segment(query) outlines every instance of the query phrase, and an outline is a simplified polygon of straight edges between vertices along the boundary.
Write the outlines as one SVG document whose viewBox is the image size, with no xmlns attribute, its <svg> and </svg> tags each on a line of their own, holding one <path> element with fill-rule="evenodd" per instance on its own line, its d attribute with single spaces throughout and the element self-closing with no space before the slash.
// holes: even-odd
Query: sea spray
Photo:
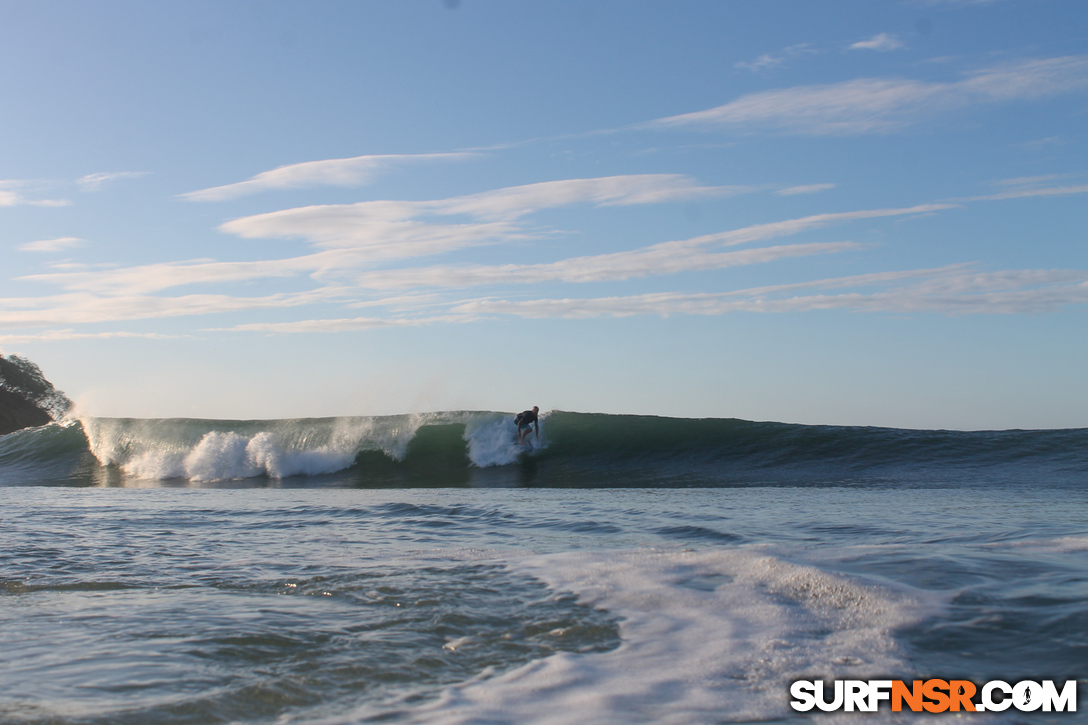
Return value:
<svg viewBox="0 0 1088 725">
<path fill-rule="evenodd" d="M 161 480 L 181 478 L 199 482 L 250 478 L 263 475 L 276 478 L 294 475 L 314 475 L 338 471 L 352 466 L 359 451 L 369 449 L 379 450 L 393 458 L 403 457 L 407 444 L 423 421 L 406 416 L 395 425 L 381 425 L 374 419 L 308 419 L 293 421 L 248 421 L 140 420 L 85 418 L 81 420 L 92 453 L 101 465 L 118 467 L 126 473 L 140 479 Z"/>
<path fill-rule="evenodd" d="M 144 480 L 185 479 L 194 482 L 210 482 L 263 477 L 278 479 L 294 476 L 314 476 L 346 470 L 356 465 L 361 451 L 377 451 L 392 462 L 403 462 L 420 429 L 426 426 L 463 425 L 469 465 L 483 468 L 514 463 L 525 449 L 515 443 L 508 416 L 503 414 L 453 412 L 393 416 L 257 421 L 222 421 L 179 419 L 145 420 L 84 417 L 79 421 L 86 435 L 89 449 L 100 465 L 116 467 L 133 478 Z"/>
<path fill-rule="evenodd" d="M 510 417 L 499 414 L 471 416 L 466 423 L 464 437 L 468 445 L 468 455 L 473 465 L 482 468 L 513 464 L 527 452 L 526 446 L 518 444 Z M 534 450 L 546 448 L 547 443 L 546 438 L 541 435 L 539 442 L 535 443 Z M 537 426 L 542 428 L 539 433 L 543 434 L 542 420 L 538 420 Z"/>
</svg>

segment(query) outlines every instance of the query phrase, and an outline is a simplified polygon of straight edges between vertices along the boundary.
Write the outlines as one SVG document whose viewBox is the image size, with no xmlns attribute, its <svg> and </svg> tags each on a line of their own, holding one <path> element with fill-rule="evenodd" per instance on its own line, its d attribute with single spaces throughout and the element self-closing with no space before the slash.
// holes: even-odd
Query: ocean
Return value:
<svg viewBox="0 0 1088 725">
<path fill-rule="evenodd" d="M 1088 429 L 978 432 L 926 431 L 551 412 L 530 448 L 517 447 L 510 414 L 464 411 L 421 415 L 262 421 L 84 418 L 0 436 L 0 723 L 676 723 L 849 721 L 1088 722 Z M 1078 681 L 1078 712 L 894 713 L 797 712 L 789 705 L 795 680 L 928 679 Z"/>
</svg>

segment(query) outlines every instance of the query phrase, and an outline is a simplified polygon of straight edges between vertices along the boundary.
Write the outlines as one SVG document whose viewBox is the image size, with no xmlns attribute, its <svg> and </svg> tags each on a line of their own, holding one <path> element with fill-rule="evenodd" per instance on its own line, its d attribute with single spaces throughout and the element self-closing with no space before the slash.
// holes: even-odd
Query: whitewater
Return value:
<svg viewBox="0 0 1088 725">
<path fill-rule="evenodd" d="M 0 436 L 0 723 L 692 723 L 851 720 L 859 715 L 801 713 L 789 708 L 789 684 L 796 679 L 1078 679 L 1084 703 L 1088 645 L 1088 430 L 954 432 L 551 412 L 530 448 L 517 445 L 508 412 L 458 411 L 418 415 L 265 421 L 83 418 Z M 929 718 L 992 722 L 1086 722 L 1083 706 L 1077 713 L 950 713 Z M 920 716 L 886 710 L 869 721 L 907 721 Z"/>
</svg>

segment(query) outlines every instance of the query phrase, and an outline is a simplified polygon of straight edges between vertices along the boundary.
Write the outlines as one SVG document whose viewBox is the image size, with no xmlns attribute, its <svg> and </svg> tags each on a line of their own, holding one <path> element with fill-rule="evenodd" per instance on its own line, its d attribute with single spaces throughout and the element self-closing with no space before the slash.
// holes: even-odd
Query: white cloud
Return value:
<svg viewBox="0 0 1088 725">
<path fill-rule="evenodd" d="M 1083 90 L 1088 86 L 1088 56 L 1066 56 L 1062 57 L 1028 61 L 985 69 L 969 73 L 966 80 L 951 85 L 958 92 L 962 92 L 966 97 L 982 101 L 1005 101 L 1038 99 Z"/>
<path fill-rule="evenodd" d="M 271 323 L 255 323 L 243 324 L 228 328 L 211 328 L 206 331 L 226 331 L 233 332 L 242 331 L 284 334 L 324 333 L 356 332 L 382 328 L 419 326 L 439 322 L 466 322 L 466 316 L 448 316 L 414 319 L 390 319 L 370 317 L 319 319 Z"/>
<path fill-rule="evenodd" d="M 432 201 L 375 201 L 352 204 L 302 207 L 241 218 L 223 224 L 219 229 L 246 238 L 300 238 L 323 249 L 354 249 L 359 259 L 384 260 L 433 255 L 474 246 L 527 239 L 541 235 L 518 222 L 522 217 L 544 209 L 581 203 L 610 206 L 657 203 L 723 196 L 747 191 L 748 187 L 703 187 L 683 175 L 660 174 L 563 180 L 504 188 L 477 194 Z"/>
<path fill-rule="evenodd" d="M 691 314 L 714 315 L 746 310 L 751 300 L 762 300 L 771 295 L 816 288 L 852 287 L 869 287 L 960 270 L 962 265 L 943 268 L 869 274 L 799 283 L 758 287 L 718 293 L 682 293 L 670 292 L 600 298 L 546 299 L 512 301 L 491 299 L 472 300 L 453 306 L 452 311 L 456 313 L 483 315 L 502 314 L 533 318 L 588 318 L 604 316 L 614 316 Z"/>
<path fill-rule="evenodd" d="M 432 308 L 445 302 L 439 295 L 432 292 L 426 293 L 415 293 L 377 299 L 356 300 L 345 304 L 345 307 L 355 309 L 364 308 L 383 307 L 393 309 L 400 313 L 411 312 L 415 313 Z"/>
<path fill-rule="evenodd" d="M 1075 177 L 1073 174 L 1050 174 L 1025 177 L 1019 177 L 999 180 L 991 183 L 996 186 L 1014 186 L 1018 187 L 1037 186 Z"/>
<path fill-rule="evenodd" d="M 1062 136 L 1052 136 L 1028 141 L 1023 143 L 1022 146 L 1031 150 L 1036 150 L 1065 145 L 1067 142 Z"/>
<path fill-rule="evenodd" d="M 439 266 L 370 272 L 358 278 L 355 283 L 364 288 L 381 289 L 424 287 L 467 287 L 494 284 L 523 284 L 556 281 L 571 283 L 615 281 L 704 269 L 714 269 L 763 263 L 793 257 L 841 252 L 861 248 L 857 243 L 845 242 L 783 245 L 728 253 L 709 251 L 711 247 L 734 246 L 793 235 L 830 224 L 864 219 L 924 214 L 954 207 L 950 203 L 911 207 L 822 214 L 747 227 L 678 241 L 671 241 L 629 251 L 565 259 L 557 262 L 531 265 Z"/>
<path fill-rule="evenodd" d="M 24 276 L 22 280 L 55 284 L 67 290 L 117 295 L 141 295 L 181 286 L 203 284 L 220 284 L 266 278 L 287 277 L 316 271 L 331 262 L 327 253 L 277 260 L 264 260 L 240 262 L 218 262 L 207 260 L 195 260 L 187 262 L 161 263 L 103 270 L 91 270 L 67 271 Z"/>
<path fill-rule="evenodd" d="M 1074 305 L 1088 304 L 1088 272 L 1077 270 L 1017 270 L 994 273 L 978 273 L 957 265 L 940 269 L 878 274 L 816 281 L 812 283 L 742 290 L 724 293 L 659 293 L 630 296 L 582 299 L 542 299 L 517 301 L 485 299 L 466 302 L 450 308 L 452 313 L 483 316 L 508 315 L 529 318 L 558 318 L 577 319 L 642 315 L 719 315 L 737 312 L 783 313 L 823 310 L 845 310 L 892 313 L 983 314 L 1036 314 Z M 884 289 L 827 294 L 775 295 L 784 291 L 825 288 L 869 287 L 883 285 Z M 906 284 L 895 283 L 920 279 Z"/>
<path fill-rule="evenodd" d="M 943 268 L 879 273 L 717 293 L 661 293 L 582 299 L 541 299 L 516 301 L 489 299 L 470 300 L 452 305 L 448 314 L 417 318 L 384 319 L 371 317 L 309 320 L 281 323 L 255 323 L 220 329 L 227 331 L 247 331 L 286 334 L 321 332 L 330 333 L 443 323 L 465 323 L 502 315 L 534 319 L 585 319 L 608 317 L 693 315 L 716 316 L 733 313 L 790 313 L 835 310 L 905 314 L 933 313 L 952 316 L 968 314 L 1036 314 L 1072 305 L 1088 304 L 1088 272 L 1069 270 L 1017 270 L 994 273 L 978 273 L 960 264 Z M 864 288 L 839 294 L 815 293 L 815 289 Z M 804 290 L 809 294 L 781 295 Z"/>
<path fill-rule="evenodd" d="M 893 35 L 886 33 L 881 33 L 868 40 L 855 42 L 849 46 L 849 49 L 858 49 L 882 51 L 888 51 L 903 48 L 905 44 Z"/>
<path fill-rule="evenodd" d="M 708 270 L 764 263 L 788 258 L 840 252 L 861 248 L 857 243 L 844 242 L 784 245 L 731 252 L 710 252 L 701 247 L 680 242 L 669 242 L 634 251 L 567 259 L 553 263 L 526 265 L 462 266 L 441 266 L 382 271 L 365 274 L 357 281 L 361 287 L 375 289 L 418 287 L 466 287 L 496 284 L 524 284 L 550 282 L 582 283 L 625 280 L 650 276 L 678 274 L 685 271 Z"/>
<path fill-rule="evenodd" d="M 752 94 L 713 109 L 666 118 L 650 123 L 652 127 L 669 128 L 685 126 L 759 126 L 763 128 L 814 134 L 836 134 L 867 133 L 892 130 L 903 124 L 902 115 L 938 98 L 947 91 L 945 86 L 905 80 L 861 79 L 827 86 L 806 86 Z"/>
<path fill-rule="evenodd" d="M 33 333 L 9 335 L 0 335 L 0 344 L 11 345 L 25 344 L 29 342 L 50 342 L 95 339 L 148 339 L 157 340 L 182 338 L 188 336 L 180 335 L 170 335 L 155 333 L 142 333 L 122 331 L 117 331 L 90 333 L 82 333 L 70 328 L 69 329 L 51 330 L 38 333 Z"/>
<path fill-rule="evenodd" d="M 858 79 L 830 85 L 796 87 L 750 94 L 716 108 L 655 120 L 640 127 L 662 129 L 690 126 L 769 130 L 807 134 L 857 134 L 890 132 L 939 112 L 975 104 L 1037 99 L 1081 90 L 1088 87 L 1088 56 L 1067 56 L 999 66 L 969 74 L 964 80 L 950 83 L 934 83 L 903 79 Z"/>
<path fill-rule="evenodd" d="M 1026 184 L 1002 192 L 965 198 L 963 201 L 979 201 L 1000 200 L 1029 197 L 1063 196 L 1088 193 L 1088 184 L 1060 186 L 1044 186 L 1036 184 Z"/>
<path fill-rule="evenodd" d="M 316 305 L 383 308 L 360 317 L 254 322 L 223 329 L 274 334 L 359 331 L 377 328 L 465 322 L 495 315 L 534 317 L 589 317 L 646 314 L 723 314 L 739 311 L 779 312 L 830 309 L 957 314 L 980 312 L 1039 312 L 1088 301 L 1088 274 L 1074 270 L 1020 270 L 988 274 L 960 267 L 875 274 L 721 293 L 667 293 L 587 299 L 455 300 L 448 289 L 488 285 L 611 282 L 858 250 L 862 245 L 849 241 L 781 244 L 738 250 L 729 248 L 779 239 L 834 224 L 871 219 L 923 215 L 955 207 L 953 203 L 826 213 L 750 226 L 606 254 L 591 254 L 539 264 L 455 265 L 379 269 L 375 265 L 489 244 L 545 238 L 560 231 L 534 225 L 530 216 L 544 210 L 579 204 L 614 207 L 722 197 L 754 190 L 743 186 L 702 186 L 690 177 L 668 173 L 542 182 L 443 199 L 419 201 L 388 200 L 297 208 L 234 219 L 219 229 L 244 238 L 298 238 L 312 246 L 308 253 L 286 258 L 227 262 L 205 259 L 111 268 L 66 265 L 21 279 L 58 285 L 65 293 L 47 297 L 0 299 L 0 327 L 63 329 L 24 334 L 43 340 L 64 335 L 120 335 L 124 333 L 85 333 L 73 328 L 90 323 L 287 309 Z M 205 293 L 158 295 L 165 289 L 198 285 L 227 285 L 255 279 L 306 278 L 296 281 L 311 290 L 251 297 Z M 1006 179 L 989 199 L 1088 192 L 1088 186 L 1056 186 L 1059 176 Z M 29 243 L 34 251 L 56 250 L 82 241 L 71 237 Z M 779 188 L 779 195 L 813 193 L 835 187 L 832 183 Z M 986 89 L 994 82 L 990 76 L 979 73 L 960 83 Z M 378 299 L 375 290 L 408 289 L 425 293 Z"/>
<path fill-rule="evenodd" d="M 957 204 L 947 203 L 918 205 L 910 207 L 827 213 L 776 222 L 754 225 L 735 230 L 694 238 L 689 242 L 716 243 L 730 246 L 795 234 L 810 229 L 833 223 L 865 219 L 924 214 L 954 208 Z"/>
<path fill-rule="evenodd" d="M 33 241 L 22 244 L 17 247 L 20 251 L 39 252 L 55 252 L 81 245 L 85 243 L 85 240 L 77 237 L 61 237 L 59 238 Z"/>
<path fill-rule="evenodd" d="M 519 218 L 545 208 L 580 203 L 603 205 L 631 205 L 737 194 L 743 187 L 702 187 L 684 175 L 647 175 L 566 180 L 506 188 L 478 194 L 424 202 L 378 201 L 354 204 L 304 207 L 248 217 L 225 223 L 220 229 L 247 238 L 301 237 L 319 248 L 319 252 L 286 259 L 231 262 L 207 260 L 162 263 L 115 269 L 63 271 L 28 276 L 21 279 L 57 284 L 68 290 L 111 294 L 140 295 L 186 285 L 223 283 L 307 274 L 324 279 L 345 270 L 356 270 L 376 261 L 431 255 L 483 244 L 517 241 L 540 235 L 518 223 Z"/>
<path fill-rule="evenodd" d="M 503 241 L 528 237 L 519 227 L 488 224 L 453 227 L 419 224 L 405 216 L 394 231 L 368 230 L 380 241 L 349 247 L 337 247 L 286 259 L 233 262 L 198 260 L 107 269 L 80 269 L 25 276 L 19 279 L 55 284 L 69 291 L 109 295 L 138 296 L 186 285 L 219 284 L 269 278 L 305 275 L 371 289 L 425 286 L 461 287 L 500 281 L 523 283 L 546 280 L 579 281 L 619 280 L 656 274 L 669 274 L 692 269 L 753 264 L 777 258 L 844 251 L 855 246 L 848 242 L 755 250 L 741 254 L 709 253 L 707 247 L 734 246 L 789 236 L 826 225 L 864 219 L 922 214 L 952 208 L 954 204 L 930 204 L 912 207 L 829 213 L 763 224 L 623 252 L 564 260 L 550 264 L 477 267 L 431 267 L 374 272 L 353 278 L 348 277 L 378 260 L 409 256 L 413 252 L 434 252 L 463 247 L 490 230 Z M 480 204 L 487 213 L 502 212 L 520 215 L 525 206 L 510 206 L 505 196 L 495 208 L 476 198 L 468 204 L 474 208 Z M 625 200 L 646 195 L 647 189 L 634 185 Z M 380 208 L 372 214 L 404 215 L 404 210 Z M 555 201 L 555 194 L 545 193 L 544 198 Z M 615 201 L 618 197 L 613 192 L 604 198 Z M 690 186 L 694 193 L 701 193 L 702 187 Z M 396 202 L 374 202 L 396 206 Z"/>
<path fill-rule="evenodd" d="M 617 206 L 659 203 L 726 196 L 749 191 L 752 187 L 740 186 L 707 187 L 698 185 L 691 177 L 678 174 L 646 174 L 552 181 L 505 188 L 431 203 L 435 212 L 441 214 L 466 214 L 487 219 L 514 219 L 539 210 L 581 203 L 594 204 L 600 206 Z"/>
<path fill-rule="evenodd" d="M 99 172 L 86 175 L 78 179 L 77 183 L 82 191 L 89 192 L 97 191 L 107 184 L 113 181 L 130 178 L 136 178 L 147 175 L 148 172 Z"/>
<path fill-rule="evenodd" d="M 748 62 L 741 61 L 734 64 L 735 68 L 757 72 L 774 68 L 781 67 L 787 60 L 783 57 L 778 57 L 767 54 L 763 54 L 754 61 Z"/>
<path fill-rule="evenodd" d="M 819 184 L 803 185 L 789 187 L 777 191 L 776 194 L 783 196 L 790 196 L 795 195 L 816 193 L 835 188 L 837 184 L 831 183 L 823 183 Z"/>
<path fill-rule="evenodd" d="M 32 199 L 25 196 L 24 191 L 33 189 L 40 186 L 41 183 L 24 180 L 0 180 L 0 207 L 9 207 L 23 205 L 50 207 L 57 207 L 70 205 L 71 201 L 60 199 Z"/>
<path fill-rule="evenodd" d="M 749 62 L 742 61 L 734 63 L 734 68 L 756 72 L 760 72 L 782 67 L 791 59 L 802 56 L 816 54 L 820 52 L 812 47 L 807 43 L 803 43 L 784 48 L 780 56 L 769 54 L 760 55 L 756 60 Z"/>
<path fill-rule="evenodd" d="M 387 155 L 367 155 L 349 158 L 334 159 L 306 162 L 282 166 L 258 174 L 245 181 L 181 194 L 182 198 L 192 201 L 221 201 L 270 190 L 294 189 L 317 186 L 355 186 L 367 183 L 381 170 L 397 164 L 425 161 L 453 161 L 471 158 L 477 154 L 463 152 L 450 153 Z"/>
<path fill-rule="evenodd" d="M 328 290 L 315 290 L 301 293 L 284 293 L 258 297 L 239 297 L 221 294 L 207 294 L 164 297 L 145 295 L 99 296 L 83 293 L 77 293 L 31 298 L 0 298 L 0 326 L 21 327 L 64 326 L 117 321 L 204 315 L 255 310 L 293 307 L 325 301 L 331 296 Z"/>
<path fill-rule="evenodd" d="M 617 281 L 648 276 L 762 263 L 791 257 L 840 252 L 858 248 L 857 243 L 843 242 L 776 246 L 731 253 L 711 252 L 706 248 L 716 246 L 733 246 L 788 236 L 830 224 L 864 219 L 922 214 L 952 208 L 952 204 L 932 204 L 912 207 L 822 214 L 763 224 L 677 241 L 666 242 L 635 250 L 567 259 L 549 264 L 476 266 L 440 266 L 372 272 L 363 275 L 356 281 L 361 287 L 376 289 L 423 287 L 466 287 L 499 283 L 522 284 L 549 281 L 576 282 Z"/>
</svg>

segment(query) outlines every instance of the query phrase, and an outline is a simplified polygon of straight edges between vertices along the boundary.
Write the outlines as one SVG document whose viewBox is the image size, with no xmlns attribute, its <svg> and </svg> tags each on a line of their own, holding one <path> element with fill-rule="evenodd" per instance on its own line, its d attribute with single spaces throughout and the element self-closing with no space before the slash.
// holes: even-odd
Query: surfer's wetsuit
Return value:
<svg viewBox="0 0 1088 725">
<path fill-rule="evenodd" d="M 538 418 L 537 413 L 531 410 L 527 410 L 519 414 L 515 419 L 519 431 L 526 429 L 531 427 L 533 423 L 536 423 Z"/>
</svg>

